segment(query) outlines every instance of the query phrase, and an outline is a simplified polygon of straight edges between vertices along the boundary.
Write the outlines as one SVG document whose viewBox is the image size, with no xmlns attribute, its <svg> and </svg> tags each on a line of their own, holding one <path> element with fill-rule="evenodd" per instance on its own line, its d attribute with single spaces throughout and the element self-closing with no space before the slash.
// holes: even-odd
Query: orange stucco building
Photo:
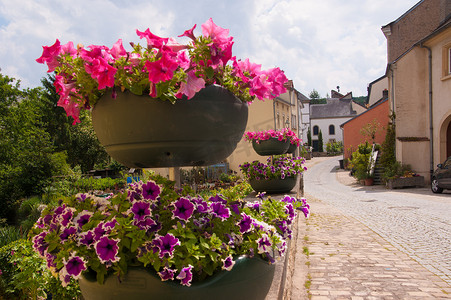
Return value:
<svg viewBox="0 0 451 300">
<path fill-rule="evenodd" d="M 373 142 L 370 136 L 361 133 L 361 129 L 370 124 L 377 124 L 376 129 L 377 128 L 374 142 L 379 144 L 383 143 L 385 139 L 387 126 L 389 122 L 389 102 L 387 96 L 378 101 L 364 112 L 346 122 L 341 125 L 343 132 L 344 158 L 349 159 L 352 153 L 357 150 L 358 145 L 367 141 L 371 144 Z"/>
</svg>

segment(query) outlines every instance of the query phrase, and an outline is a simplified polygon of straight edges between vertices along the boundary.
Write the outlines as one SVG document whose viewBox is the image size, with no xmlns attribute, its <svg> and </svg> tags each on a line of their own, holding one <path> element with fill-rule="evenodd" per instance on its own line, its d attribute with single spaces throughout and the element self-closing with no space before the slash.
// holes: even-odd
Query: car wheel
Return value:
<svg viewBox="0 0 451 300">
<path fill-rule="evenodd" d="M 433 193 L 441 193 L 443 192 L 443 188 L 441 188 L 438 186 L 438 182 L 436 178 L 433 178 L 431 184 L 431 189 Z"/>
</svg>

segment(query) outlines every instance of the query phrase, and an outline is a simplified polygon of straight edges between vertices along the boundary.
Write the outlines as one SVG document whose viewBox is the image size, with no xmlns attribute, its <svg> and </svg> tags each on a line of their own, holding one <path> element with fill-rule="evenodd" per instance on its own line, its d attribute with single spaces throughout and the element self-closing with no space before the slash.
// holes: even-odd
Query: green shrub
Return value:
<svg viewBox="0 0 451 300">
<path fill-rule="evenodd" d="M 358 146 L 358 150 L 352 153 L 352 157 L 349 162 L 350 162 L 350 166 L 353 170 L 353 174 L 356 179 L 359 180 L 365 179 L 370 177 L 369 170 L 369 163 L 372 147 L 367 141 L 365 144 L 361 144 Z"/>
<path fill-rule="evenodd" d="M 10 243 L 19 239 L 23 238 L 25 235 L 21 233 L 20 229 L 16 227 L 12 226 L 6 226 L 0 228 L 0 247 L 2 247 Z"/>
<path fill-rule="evenodd" d="M 82 193 L 96 190 L 103 191 L 119 189 L 123 188 L 126 184 L 126 180 L 122 178 L 99 178 L 87 177 L 89 178 L 84 178 L 77 181 L 72 185 L 77 191 L 77 193 Z"/>
<path fill-rule="evenodd" d="M 326 152 L 330 154 L 338 154 L 343 153 L 343 145 L 341 141 L 339 142 L 328 142 L 326 145 Z"/>
<path fill-rule="evenodd" d="M 30 241 L 24 239 L 20 239 L 0 248 L 0 268 L 2 271 L 0 278 L 0 297 L 7 299 L 36 299 L 47 298 L 50 296 L 54 299 L 77 299 L 80 295 L 78 284 L 76 281 L 72 281 L 67 287 L 62 287 L 61 282 L 50 273 L 46 266 L 46 261 L 40 257 L 33 249 Z"/>
<path fill-rule="evenodd" d="M 42 204 L 42 199 L 39 197 L 33 197 L 22 200 L 18 210 L 18 223 L 22 232 L 26 235 L 31 228 L 40 216 L 41 210 L 40 212 L 40 207 Z"/>
</svg>

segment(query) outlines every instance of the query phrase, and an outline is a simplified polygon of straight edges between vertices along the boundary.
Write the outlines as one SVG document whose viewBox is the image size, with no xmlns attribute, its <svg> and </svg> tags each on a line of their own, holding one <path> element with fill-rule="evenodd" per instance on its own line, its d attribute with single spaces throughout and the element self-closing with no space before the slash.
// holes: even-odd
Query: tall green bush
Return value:
<svg viewBox="0 0 451 300">
<path fill-rule="evenodd" d="M 354 177 L 358 180 L 366 179 L 370 177 L 369 168 L 370 157 L 372 149 L 372 146 L 367 142 L 364 144 L 360 144 L 355 152 L 354 151 L 350 160 L 350 167 L 352 168 Z"/>
<path fill-rule="evenodd" d="M 318 136 L 318 150 L 319 152 L 323 152 L 323 141 L 322 132 L 320 129 Z"/>
</svg>

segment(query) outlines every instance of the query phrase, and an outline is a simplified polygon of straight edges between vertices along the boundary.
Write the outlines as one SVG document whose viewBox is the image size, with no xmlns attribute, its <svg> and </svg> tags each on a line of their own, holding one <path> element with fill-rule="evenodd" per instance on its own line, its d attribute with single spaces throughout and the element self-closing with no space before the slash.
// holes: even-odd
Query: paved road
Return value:
<svg viewBox="0 0 451 300">
<path fill-rule="evenodd" d="M 388 190 L 381 186 L 364 187 L 354 183 L 346 171 L 337 169 L 339 156 L 319 162 L 311 166 L 305 174 L 304 184 L 306 193 L 339 209 L 343 214 L 357 219 L 394 246 L 408 255 L 429 270 L 440 277 L 449 284 L 451 284 L 451 192 L 446 192 L 441 195 L 434 195 L 428 188 L 418 189 Z"/>
</svg>

